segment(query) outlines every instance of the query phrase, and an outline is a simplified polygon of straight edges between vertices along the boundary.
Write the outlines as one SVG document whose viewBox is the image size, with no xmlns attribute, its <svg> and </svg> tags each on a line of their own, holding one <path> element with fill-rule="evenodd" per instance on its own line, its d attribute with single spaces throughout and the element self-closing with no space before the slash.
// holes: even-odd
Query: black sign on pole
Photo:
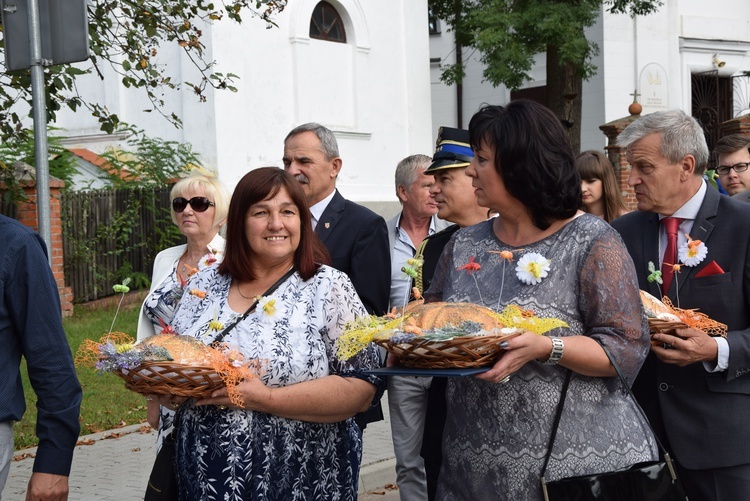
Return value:
<svg viewBox="0 0 750 501">
<path fill-rule="evenodd" d="M 41 29 L 42 59 L 43 66 L 47 66 L 84 61 L 89 58 L 88 21 L 86 0 L 38 0 Z M 0 0 L 0 8 L 5 46 L 4 52 L 7 71 L 30 68 L 30 41 L 28 23 L 28 0 Z"/>
</svg>

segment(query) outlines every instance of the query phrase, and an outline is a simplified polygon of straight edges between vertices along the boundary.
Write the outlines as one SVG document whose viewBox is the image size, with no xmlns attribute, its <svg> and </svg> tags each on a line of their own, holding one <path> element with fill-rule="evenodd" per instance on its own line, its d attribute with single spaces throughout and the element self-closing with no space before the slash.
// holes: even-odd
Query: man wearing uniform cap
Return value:
<svg viewBox="0 0 750 501">
<path fill-rule="evenodd" d="M 423 256 L 424 262 L 421 275 L 418 277 L 416 285 L 421 292 L 428 289 L 440 255 L 444 246 L 457 229 L 479 223 L 487 219 L 488 211 L 477 204 L 470 178 L 465 175 L 465 170 L 473 158 L 473 152 L 469 144 L 469 130 L 445 127 L 440 127 L 438 135 L 436 151 L 431 164 L 423 173 L 433 175 L 435 180 L 431 192 L 438 206 L 438 217 L 453 224 L 441 232 L 433 234 L 423 241 L 416 253 Z"/>
<path fill-rule="evenodd" d="M 464 172 L 474 156 L 471 148 L 468 130 L 445 127 L 440 127 L 438 135 L 436 151 L 432 163 L 424 172 L 433 175 L 435 179 L 431 192 L 438 206 L 438 217 L 454 224 L 442 231 L 427 237 L 417 250 L 417 255 L 423 258 L 422 272 L 415 284 L 421 292 L 428 289 L 438 261 L 444 247 L 458 229 L 485 221 L 488 216 L 488 209 L 478 205 L 471 182 Z M 447 379 L 433 377 L 429 390 L 421 454 L 424 460 L 427 482 L 428 500 L 434 500 L 442 458 L 442 436 L 446 412 L 445 389 Z"/>
</svg>

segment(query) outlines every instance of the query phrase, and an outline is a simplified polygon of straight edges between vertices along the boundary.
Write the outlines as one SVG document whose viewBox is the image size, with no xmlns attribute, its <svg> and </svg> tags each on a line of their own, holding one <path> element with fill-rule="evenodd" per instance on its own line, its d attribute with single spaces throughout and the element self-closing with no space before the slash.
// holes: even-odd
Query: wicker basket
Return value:
<svg viewBox="0 0 750 501">
<path fill-rule="evenodd" d="M 520 332 L 508 334 L 496 334 L 481 336 L 462 336 L 444 341 L 437 341 L 427 340 L 419 337 L 407 342 L 396 344 L 387 339 L 375 340 L 375 342 L 391 353 L 399 357 L 400 364 L 406 367 L 434 369 L 481 367 L 490 365 L 495 362 L 503 350 L 499 345 L 503 341 L 518 336 Z"/>
<path fill-rule="evenodd" d="M 687 324 L 677 321 L 672 321 L 655 318 L 648 318 L 648 322 L 650 333 L 653 334 L 657 333 L 674 334 L 674 330 L 677 329 L 686 328 Z"/>
<path fill-rule="evenodd" d="M 224 382 L 212 367 L 200 366 L 193 366 L 165 361 L 161 362 L 144 362 L 132 370 L 123 369 L 113 372 L 125 381 L 125 388 L 144 395 L 161 394 L 167 394 L 186 397 L 203 398 L 210 397 L 211 393 L 217 389 L 225 386 Z"/>
</svg>

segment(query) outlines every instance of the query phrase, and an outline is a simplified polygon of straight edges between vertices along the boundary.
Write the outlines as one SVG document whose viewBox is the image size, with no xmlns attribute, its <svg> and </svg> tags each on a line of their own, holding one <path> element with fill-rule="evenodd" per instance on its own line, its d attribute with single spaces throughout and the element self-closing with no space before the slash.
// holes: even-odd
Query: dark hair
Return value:
<svg viewBox="0 0 750 501">
<path fill-rule="evenodd" d="M 528 100 L 514 100 L 506 106 L 484 106 L 472 118 L 469 125 L 471 147 L 476 151 L 483 143 L 495 149 L 495 167 L 502 179 L 508 192 L 526 206 L 534 225 L 543 230 L 548 228 L 552 221 L 572 217 L 581 205 L 581 179 L 575 167 L 573 152 L 565 132 L 558 118 L 548 109 L 542 105 Z"/>
<path fill-rule="evenodd" d="M 604 220 L 610 222 L 619 216 L 622 212 L 626 211 L 624 201 L 614 173 L 614 169 L 610 161 L 603 153 L 593 150 L 581 152 L 576 158 L 575 163 L 582 180 L 591 179 L 599 179 L 602 183 L 602 194 L 604 209 Z"/>
<path fill-rule="evenodd" d="M 252 272 L 251 264 L 255 256 L 246 238 L 245 223 L 247 213 L 252 205 L 276 196 L 282 188 L 286 190 L 299 212 L 300 220 L 300 241 L 294 257 L 294 267 L 304 280 L 311 278 L 322 264 L 328 264 L 330 259 L 327 251 L 312 229 L 311 215 L 306 203 L 306 198 L 299 183 L 285 170 L 275 167 L 263 167 L 251 171 L 242 178 L 234 189 L 227 216 L 225 257 L 219 268 L 219 274 L 228 274 L 234 279 L 242 281 L 252 280 L 256 278 Z"/>
<path fill-rule="evenodd" d="M 714 149 L 714 154 L 731 154 L 741 150 L 750 150 L 750 135 L 742 134 L 731 134 L 733 135 L 724 136 L 716 142 Z"/>
</svg>

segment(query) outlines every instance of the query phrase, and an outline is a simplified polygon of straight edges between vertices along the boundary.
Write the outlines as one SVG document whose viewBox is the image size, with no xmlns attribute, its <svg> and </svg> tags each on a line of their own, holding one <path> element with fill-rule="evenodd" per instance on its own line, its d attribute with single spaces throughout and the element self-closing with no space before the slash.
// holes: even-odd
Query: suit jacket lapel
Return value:
<svg viewBox="0 0 750 501">
<path fill-rule="evenodd" d="M 336 225 L 341 218 L 345 205 L 345 200 L 336 189 L 335 194 L 322 214 L 315 228 L 315 232 L 324 244 L 331 234 Z"/>
<path fill-rule="evenodd" d="M 650 261 L 658 271 L 659 265 L 661 260 L 659 254 L 659 228 L 660 222 L 657 214 L 653 213 L 648 213 L 647 219 L 644 223 L 643 228 L 644 233 L 642 254 L 644 258 L 643 262 L 647 265 Z M 648 283 L 648 292 L 656 297 L 661 297 L 661 285 L 655 281 Z M 648 267 L 641 270 L 635 270 L 638 274 L 643 273 L 649 275 Z"/>
<path fill-rule="evenodd" d="M 704 200 L 694 222 L 690 235 L 693 240 L 700 240 L 708 246 L 707 241 L 714 229 L 714 225 L 710 220 L 717 215 L 719 201 L 721 196 L 716 190 L 708 185 Z M 693 266 L 691 267 L 683 266 L 682 271 L 678 279 L 679 289 L 681 292 L 684 286 L 688 283 L 688 279 L 692 278 L 697 272 L 700 266 Z M 710 262 L 710 256 L 706 256 L 707 262 Z"/>
</svg>

